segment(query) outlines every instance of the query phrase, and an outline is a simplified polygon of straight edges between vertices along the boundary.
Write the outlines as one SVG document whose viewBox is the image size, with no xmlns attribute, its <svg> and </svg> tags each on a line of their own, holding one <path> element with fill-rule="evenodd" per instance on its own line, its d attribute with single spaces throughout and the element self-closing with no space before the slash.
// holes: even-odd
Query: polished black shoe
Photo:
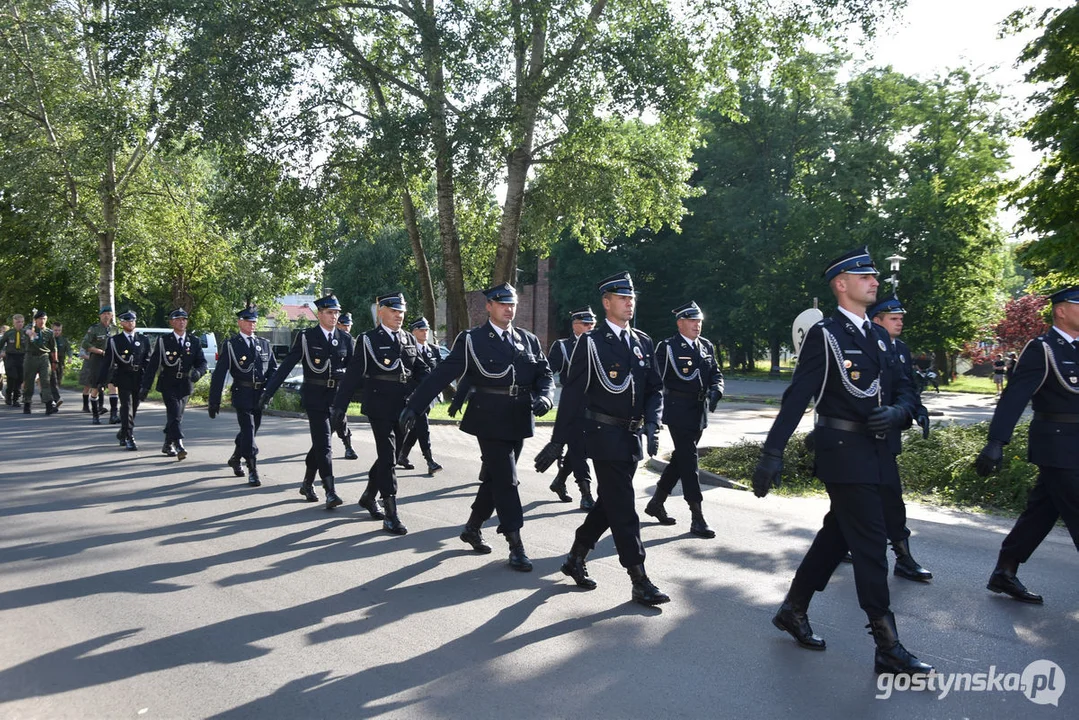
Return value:
<svg viewBox="0 0 1079 720">
<path fill-rule="evenodd" d="M 120 424 L 121 420 L 118 414 L 114 412 L 110 414 L 109 424 Z"/>
<path fill-rule="evenodd" d="M 171 441 L 166 440 L 162 447 L 161 452 L 167 456 L 172 457 L 177 456 L 177 451 L 174 445 Z"/>
<path fill-rule="evenodd" d="M 791 635 L 802 647 L 813 650 L 822 651 L 826 649 L 826 642 L 821 638 L 813 633 L 805 609 L 800 607 L 788 599 L 781 606 L 772 620 L 773 625 Z"/>
<path fill-rule="evenodd" d="M 248 485 L 252 487 L 257 487 L 261 486 L 261 483 L 256 462 L 253 458 L 246 461 L 248 468 Z"/>
<path fill-rule="evenodd" d="M 234 454 L 228 459 L 227 464 L 233 470 L 235 477 L 243 477 L 245 473 L 241 465 L 241 460 L 239 456 Z"/>
<path fill-rule="evenodd" d="M 459 536 L 462 541 L 471 545 L 474 551 L 481 554 L 488 554 L 492 552 L 492 548 L 484 542 L 481 529 L 466 525 L 464 529 Z"/>
<path fill-rule="evenodd" d="M 509 545 L 509 566 L 513 569 L 520 572 L 532 572 L 533 566 L 526 553 L 518 531 L 504 533 Z"/>
<path fill-rule="evenodd" d="M 98 414 L 94 414 L 92 418 L 92 424 L 97 425 L 103 424 L 101 422 L 100 416 Z"/>
<path fill-rule="evenodd" d="M 587 512 L 593 509 L 595 505 L 595 501 L 591 492 L 589 485 L 587 481 L 578 482 L 578 486 L 581 494 L 581 497 L 579 505 L 580 509 Z"/>
<path fill-rule="evenodd" d="M 408 457 L 403 457 L 398 459 L 397 463 L 397 467 L 406 470 L 411 470 L 415 469 L 415 465 L 411 463 Z"/>
<path fill-rule="evenodd" d="M 904 539 L 903 541 L 891 544 L 896 557 L 896 561 L 894 569 L 894 575 L 919 582 L 927 582 L 933 579 L 932 573 L 921 566 L 911 555 L 909 549 L 909 539 Z"/>
<path fill-rule="evenodd" d="M 427 459 L 427 467 L 428 475 L 432 476 L 443 469 L 442 465 L 431 459 Z"/>
<path fill-rule="evenodd" d="M 1033 604 L 1043 604 L 1044 600 L 1042 596 L 1029 591 L 1017 577 L 1013 571 L 997 568 L 991 575 L 987 585 L 987 589 L 998 594 L 1002 593 L 1022 602 Z"/>
<path fill-rule="evenodd" d="M 359 457 L 355 451 L 352 445 L 351 439 L 344 441 L 345 447 L 344 459 L 349 460 L 357 460 Z"/>
<path fill-rule="evenodd" d="M 632 583 L 632 601 L 650 607 L 670 602 L 670 597 L 659 590 L 647 577 L 643 564 L 626 568 Z"/>
<path fill-rule="evenodd" d="M 29 403 L 23 403 L 23 414 L 31 414 L 31 404 Z"/>
<path fill-rule="evenodd" d="M 313 481 L 305 480 L 298 492 L 304 497 L 307 502 L 318 502 L 319 498 L 314 490 Z"/>
<path fill-rule="evenodd" d="M 117 431 L 117 437 L 118 443 L 120 447 L 126 447 L 126 437 L 122 433 L 122 431 Z"/>
<path fill-rule="evenodd" d="M 645 514 L 654 517 L 660 524 L 669 526 L 676 524 L 676 520 L 668 515 L 666 511 L 662 500 L 658 501 L 653 497 L 645 507 Z"/>
<path fill-rule="evenodd" d="M 339 506 L 343 504 L 343 500 L 336 494 L 334 478 L 328 477 L 321 481 L 326 495 L 326 509 L 329 510 Z"/>
<path fill-rule="evenodd" d="M 133 438 L 130 437 L 125 440 L 125 448 L 130 451 L 137 451 L 138 447 Z"/>
<path fill-rule="evenodd" d="M 188 454 L 186 449 L 183 444 L 182 439 L 175 440 L 176 450 L 176 456 L 179 461 L 185 460 Z"/>
<path fill-rule="evenodd" d="M 845 555 L 841 558 L 841 562 L 849 564 L 853 564 L 853 558 L 851 552 L 847 551 Z"/>
<path fill-rule="evenodd" d="M 559 474 L 550 485 L 549 489 L 556 494 L 560 502 L 567 503 L 572 502 L 573 498 L 567 493 L 566 479 Z"/>
<path fill-rule="evenodd" d="M 397 510 L 397 504 L 395 496 L 383 498 L 384 511 L 385 517 L 383 521 L 383 528 L 385 531 L 395 535 L 406 535 L 408 531 L 399 518 Z"/>
<path fill-rule="evenodd" d="M 585 561 L 588 550 L 575 542 L 560 569 L 563 574 L 573 579 L 578 587 L 587 590 L 594 590 L 598 584 L 589 576 Z"/>
<path fill-rule="evenodd" d="M 879 674 L 929 674 L 935 670 L 932 666 L 920 661 L 899 642 L 893 613 L 889 612 L 884 617 L 870 620 L 867 626 L 876 644 L 874 663 L 875 672 Z"/>
<path fill-rule="evenodd" d="M 699 537 L 709 539 L 714 538 L 716 534 L 713 529 L 709 526 L 703 515 L 703 511 L 700 503 L 694 503 L 690 505 L 692 519 L 690 527 L 690 533 Z"/>
<path fill-rule="evenodd" d="M 374 494 L 368 495 L 365 493 L 361 495 L 358 504 L 369 512 L 372 519 L 380 520 L 384 520 L 385 516 Z"/>
</svg>

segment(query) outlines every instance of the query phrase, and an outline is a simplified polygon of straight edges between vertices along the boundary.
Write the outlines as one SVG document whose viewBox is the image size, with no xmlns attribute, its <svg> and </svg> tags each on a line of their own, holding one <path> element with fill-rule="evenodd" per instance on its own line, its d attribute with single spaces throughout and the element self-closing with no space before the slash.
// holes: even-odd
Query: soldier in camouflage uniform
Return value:
<svg viewBox="0 0 1079 720">
<path fill-rule="evenodd" d="M 51 368 L 56 359 L 56 343 L 51 330 L 45 327 L 48 314 L 41 310 L 36 310 L 34 316 L 33 326 L 25 331 L 27 341 L 23 372 L 23 414 L 30 414 L 35 380 L 40 378 L 41 396 L 46 408 L 46 415 L 55 414 L 57 410 L 52 393 L 50 380 Z"/>
<path fill-rule="evenodd" d="M 96 386 L 109 338 L 116 332 L 112 324 L 113 318 L 113 310 L 111 306 L 103 306 L 99 311 L 99 322 L 91 326 L 87 331 L 80 346 L 85 357 L 79 380 L 83 387 L 84 411 L 88 411 L 87 402 L 91 406 L 93 417 L 93 424 L 101 424 L 100 417 L 103 411 L 103 399 L 100 395 L 100 387 Z M 110 423 L 119 423 L 117 404 L 118 400 L 115 386 L 109 384 L 111 411 Z"/>
</svg>

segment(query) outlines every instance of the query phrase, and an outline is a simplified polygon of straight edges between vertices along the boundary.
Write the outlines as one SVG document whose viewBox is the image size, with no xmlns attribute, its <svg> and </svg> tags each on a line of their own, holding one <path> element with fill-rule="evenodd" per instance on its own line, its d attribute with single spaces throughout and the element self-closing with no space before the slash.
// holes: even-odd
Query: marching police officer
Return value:
<svg viewBox="0 0 1079 720">
<path fill-rule="evenodd" d="M 401 423 L 406 433 L 438 394 L 456 378 L 471 385 L 471 397 L 460 425 L 462 431 L 477 437 L 481 455 L 480 483 L 470 516 L 459 538 L 481 554 L 491 553 L 491 547 L 484 542 L 481 527 L 496 511 L 499 522 L 497 531 L 505 536 L 509 547 L 509 565 L 513 570 L 531 572 L 532 564 L 525 551 L 520 534 L 523 522 L 516 467 L 525 438 L 534 435 L 534 417 L 545 415 L 553 405 L 553 380 L 547 360 L 535 335 L 512 324 L 517 309 L 517 292 L 508 282 L 484 290 L 489 321 L 459 334 L 450 354 L 413 393 L 401 415 Z"/>
<path fill-rule="evenodd" d="M 305 474 L 299 493 L 309 502 L 317 502 L 318 498 L 313 489 L 314 476 L 318 473 L 326 493 L 326 510 L 342 505 L 342 500 L 335 492 L 332 458 L 330 415 L 339 385 L 353 356 L 354 346 L 352 337 L 336 327 L 341 308 L 338 299 L 331 294 L 315 300 L 318 313 L 319 326 L 306 329 L 298 334 L 291 349 L 268 381 L 259 402 L 260 408 L 264 409 L 278 388 L 298 362 L 302 361 L 303 375 L 301 398 L 308 419 L 312 445 L 305 459 Z"/>
<path fill-rule="evenodd" d="M 80 382 L 83 386 L 84 412 L 93 412 L 93 424 L 101 424 L 100 416 L 103 412 L 104 399 L 101 395 L 101 389 L 106 385 L 94 386 L 99 378 L 101 365 L 108 339 L 116 332 L 112 324 L 113 318 L 113 308 L 109 306 L 102 306 L 99 311 L 99 322 L 89 327 L 80 345 L 83 355 L 85 355 L 83 367 L 80 373 Z M 110 424 L 119 424 L 118 403 L 115 386 L 109 384 L 110 396 Z M 90 408 L 86 407 L 89 402 Z"/>
<path fill-rule="evenodd" d="M 227 341 L 212 375 L 208 407 L 209 418 L 214 419 L 219 413 L 226 376 L 231 375 L 231 403 L 236 412 L 239 430 L 234 443 L 234 450 L 227 463 L 237 477 L 244 477 L 244 471 L 239 462 L 243 458 L 248 468 L 248 484 L 253 487 L 261 486 L 256 459 L 258 449 L 255 438 L 261 423 L 262 411 L 259 403 L 267 380 L 278 367 L 268 340 L 254 335 L 258 314 L 255 308 L 248 306 L 237 313 L 237 325 L 239 332 Z"/>
<path fill-rule="evenodd" d="M 130 451 L 138 450 L 133 434 L 147 359 L 151 349 L 151 342 L 136 330 L 137 314 L 129 309 L 118 316 L 122 332 L 109 336 L 95 387 L 102 387 L 111 376 L 118 392 L 120 427 L 117 436 L 120 445 Z"/>
<path fill-rule="evenodd" d="M 48 315 L 42 310 L 35 310 L 32 327 L 25 330 L 26 349 L 24 357 L 23 376 L 23 413 L 31 414 L 31 401 L 33 396 L 35 379 L 40 379 L 41 396 L 46 408 L 46 416 L 58 412 L 52 392 L 51 369 L 56 360 L 56 343 L 51 330 L 45 327 Z"/>
<path fill-rule="evenodd" d="M 166 407 L 167 419 L 164 430 L 165 438 L 161 453 L 182 461 L 188 454 L 183 442 L 184 435 L 182 425 L 184 411 L 194 385 L 207 370 L 207 364 L 199 339 L 187 332 L 189 315 L 184 309 L 178 308 L 169 315 L 169 322 L 174 332 L 159 337 L 152 346 L 146 364 L 147 370 L 144 374 L 140 396 L 140 401 L 145 399 L 154 380 L 158 375 L 156 388 L 161 394 Z"/>
<path fill-rule="evenodd" d="M 411 432 L 404 438 L 398 456 L 398 466 L 407 470 L 415 469 L 408 456 L 414 444 L 418 440 L 430 477 L 444 468 L 434 460 L 431 448 L 428 414 L 433 403 L 419 417 Z M 430 333 L 430 324 L 424 316 L 410 323 L 409 329 L 417 343 L 418 352 L 432 371 L 442 361 L 438 346 L 429 341 Z M 414 376 L 411 390 L 417 387 L 420 379 Z"/>
<path fill-rule="evenodd" d="M 803 648 L 825 650 L 825 641 L 813 633 L 806 614 L 813 593 L 822 591 L 848 549 L 852 552 L 857 597 L 870 622 L 868 626 L 876 644 L 874 669 L 879 673 L 915 674 L 932 672 L 931 666 L 921 662 L 900 644 L 889 598 L 886 549 L 888 541 L 885 519 L 885 487 L 899 482 L 895 457 L 900 449 L 896 432 L 916 413 L 917 401 L 910 379 L 903 370 L 885 331 L 866 317 L 866 310 L 876 299 L 878 273 L 866 247 L 847 252 L 827 265 L 824 275 L 839 305 L 834 315 L 815 324 L 807 334 L 791 384 L 784 394 L 781 409 L 768 435 L 753 478 L 754 494 L 763 498 L 780 480 L 783 449 L 797 426 L 810 399 L 816 396 L 815 475 L 825 484 L 832 506 L 796 574 L 786 597 L 772 623 L 792 635 Z"/>
<path fill-rule="evenodd" d="M 8 406 L 16 406 L 20 404 L 23 382 L 23 372 L 27 342 L 27 338 L 24 333 L 25 317 L 20 314 L 14 314 L 12 318 L 13 327 L 7 330 L 0 339 L 0 357 L 4 362 L 7 385 L 5 393 L 5 401 Z"/>
<path fill-rule="evenodd" d="M 707 423 L 708 412 L 713 412 L 723 394 L 723 377 L 714 346 L 709 340 L 700 335 L 704 316 L 696 302 L 691 301 L 672 311 L 675 316 L 678 333 L 660 342 L 656 349 L 657 363 L 664 387 L 663 422 L 669 431 L 675 447 L 669 463 L 662 473 L 653 496 L 645 508 L 645 513 L 656 518 L 662 525 L 673 525 L 676 521 L 665 512 L 664 502 L 680 479 L 685 499 L 691 511 L 690 533 L 703 538 L 715 538 L 715 533 L 704 518 L 702 507 L 703 496 L 700 488 L 697 445 Z"/>
<path fill-rule="evenodd" d="M 583 422 L 578 418 L 578 426 L 567 444 L 566 455 L 559 464 L 556 476 L 549 489 L 556 493 L 562 502 L 571 502 L 573 498 L 567 493 L 566 479 L 572 472 L 581 492 L 580 508 L 586 511 L 591 510 L 595 502 L 590 489 L 591 479 L 587 458 Z M 552 344 L 548 357 L 553 373 L 559 375 L 559 382 L 563 384 L 569 368 L 574 346 L 580 337 L 595 327 L 596 317 L 590 306 L 571 311 L 571 325 L 574 336 L 557 340 Z"/>
<path fill-rule="evenodd" d="M 396 500 L 397 490 L 396 469 L 398 444 L 400 437 L 397 421 L 404 407 L 414 377 L 422 379 L 431 371 L 418 349 L 416 339 L 402 328 L 407 305 L 402 292 L 379 296 L 376 300 L 379 325 L 360 336 L 360 346 L 349 365 L 333 409 L 334 424 L 338 427 L 346 415 L 349 402 L 357 389 L 362 387 L 362 412 L 369 420 L 376 445 L 377 457 L 369 472 L 367 485 L 358 502 L 372 517 L 383 520 L 383 528 L 392 534 L 404 535 L 408 530 L 399 519 Z M 376 495 L 381 493 L 384 511 L 377 506 Z"/>
<path fill-rule="evenodd" d="M 57 362 L 51 377 L 52 392 L 58 407 L 63 404 L 60 389 L 64 374 L 66 365 L 72 354 L 72 348 L 69 339 L 63 335 L 63 327 L 60 321 L 52 321 L 51 327 L 57 346 Z"/>
<path fill-rule="evenodd" d="M 589 577 L 584 559 L 607 529 L 611 530 L 621 565 L 626 568 L 632 583 L 632 600 L 650 607 L 671 600 L 650 581 L 644 568 L 645 552 L 640 536 L 639 518 L 635 510 L 634 474 L 643 455 L 639 433 L 644 430 L 649 457 L 658 453 L 660 419 L 662 411 L 662 382 L 656 369 L 652 339 L 629 325 L 635 310 L 635 291 L 629 272 L 618 273 L 598 283 L 607 319 L 577 341 L 563 386 L 560 407 L 552 438 L 536 458 L 536 469 L 542 472 L 562 454 L 563 446 L 573 439 L 579 418 L 583 416 L 588 454 L 596 471 L 598 498 L 576 533 L 573 544 L 561 570 L 582 588 L 592 591 L 597 584 Z"/>
<path fill-rule="evenodd" d="M 921 582 L 927 582 L 933 578 L 932 573 L 921 566 L 911 555 L 909 544 L 910 531 L 906 526 L 906 512 L 901 486 L 889 484 L 882 486 L 887 531 L 896 560 L 893 572 L 896 576 Z M 914 418 L 923 429 L 923 434 L 928 438 L 929 428 L 928 410 L 922 405 L 918 386 L 914 380 L 913 361 L 909 347 L 899 337 L 903 329 L 905 310 L 898 298 L 894 295 L 869 307 L 866 314 L 887 332 L 904 371 L 910 379 L 919 401 Z M 897 429 L 896 434 L 902 433 Z"/>
<path fill-rule="evenodd" d="M 978 474 L 985 477 L 999 470 L 1003 455 L 1003 446 L 1009 443 L 1015 425 L 1029 401 L 1034 412 L 1029 429 L 1028 461 L 1039 466 L 1038 480 L 1029 495 L 1026 508 L 1002 543 L 997 563 L 987 585 L 988 589 L 1028 603 L 1042 604 L 1042 596 L 1029 591 L 1016 576 L 1019 565 L 1027 561 L 1054 526 L 1058 518 L 1062 518 L 1075 545 L 1079 550 L 1079 453 L 1075 450 L 1079 441 L 1079 286 L 1072 286 L 1050 296 L 1053 326 L 1050 331 L 1029 342 L 1020 355 L 1013 375 L 997 405 L 989 429 L 987 443 L 975 461 Z"/>
<path fill-rule="evenodd" d="M 338 424 L 335 431 L 338 436 L 342 441 L 345 447 L 344 459 L 349 460 L 356 460 L 359 456 L 355 451 L 352 444 L 352 432 L 349 426 L 346 413 L 346 415 Z M 352 337 L 351 333 L 351 329 L 353 322 L 351 314 L 346 312 L 341 314 L 338 319 L 337 326 L 340 330 Z M 349 401 L 358 401 L 360 398 L 353 398 Z"/>
</svg>

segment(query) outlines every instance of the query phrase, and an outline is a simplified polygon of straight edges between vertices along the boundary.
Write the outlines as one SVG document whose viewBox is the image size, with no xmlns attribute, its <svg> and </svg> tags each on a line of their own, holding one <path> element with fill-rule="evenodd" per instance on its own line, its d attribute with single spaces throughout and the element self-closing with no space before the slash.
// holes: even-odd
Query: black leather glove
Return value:
<svg viewBox="0 0 1079 720">
<path fill-rule="evenodd" d="M 342 432 L 343 430 L 346 416 L 346 411 L 336 407 L 332 407 L 330 414 L 331 429 L 335 432 Z"/>
<path fill-rule="evenodd" d="M 273 396 L 264 392 L 261 396 L 258 402 L 258 408 L 260 412 L 265 411 L 270 402 Z"/>
<path fill-rule="evenodd" d="M 757 497 L 762 498 L 766 496 L 772 487 L 781 487 L 780 475 L 783 467 L 782 453 L 777 450 L 765 448 L 762 452 L 752 478 L 754 493 Z"/>
<path fill-rule="evenodd" d="M 220 411 L 219 405 L 212 404 L 208 406 L 208 410 L 209 418 L 212 419 L 216 418 Z"/>
<path fill-rule="evenodd" d="M 139 401 L 142 402 L 146 401 L 148 397 L 149 391 L 150 390 L 142 390 L 139 394 Z"/>
<path fill-rule="evenodd" d="M 810 431 L 810 432 L 806 434 L 803 440 L 804 447 L 808 453 L 815 453 L 815 435 L 814 431 Z"/>
<path fill-rule="evenodd" d="M 653 457 L 657 455 L 659 451 L 659 426 L 655 423 L 649 422 L 644 424 L 643 428 L 646 438 L 648 457 Z"/>
<path fill-rule="evenodd" d="M 894 406 L 882 406 L 873 409 L 870 413 L 867 420 L 867 424 L 870 431 L 876 434 L 883 434 L 895 430 L 901 429 L 908 416 L 907 412 L 901 408 Z"/>
<path fill-rule="evenodd" d="M 552 404 L 546 397 L 542 396 L 535 399 L 532 404 L 532 412 L 537 417 L 541 417 L 547 413 L 551 409 Z"/>
<path fill-rule="evenodd" d="M 723 391 L 717 388 L 709 389 L 707 398 L 708 404 L 708 412 L 714 412 L 719 402 L 723 396 Z"/>
<path fill-rule="evenodd" d="M 418 413 L 414 410 L 406 406 L 401 412 L 398 419 L 398 423 L 402 434 L 401 437 L 405 437 L 410 433 L 418 419 Z"/>
<path fill-rule="evenodd" d="M 930 434 L 930 420 L 928 412 L 924 407 L 919 409 L 915 419 L 918 425 L 921 427 L 923 439 L 928 439 Z"/>
<path fill-rule="evenodd" d="M 561 460 L 563 452 L 563 445 L 553 442 L 548 442 L 535 457 L 535 468 L 538 473 L 543 473 L 554 463 Z"/>
<path fill-rule="evenodd" d="M 978 475 L 982 477 L 987 477 L 1000 469 L 1003 456 L 1003 443 L 997 440 L 990 439 L 983 448 L 977 457 L 975 463 L 975 468 Z"/>
<path fill-rule="evenodd" d="M 467 394 L 468 393 L 456 392 L 448 408 L 448 417 L 455 418 L 460 411 L 465 401 Z"/>
<path fill-rule="evenodd" d="M 202 377 L 202 373 L 196 369 L 192 369 L 189 373 L 189 377 L 192 384 L 196 384 L 201 377 Z"/>
</svg>

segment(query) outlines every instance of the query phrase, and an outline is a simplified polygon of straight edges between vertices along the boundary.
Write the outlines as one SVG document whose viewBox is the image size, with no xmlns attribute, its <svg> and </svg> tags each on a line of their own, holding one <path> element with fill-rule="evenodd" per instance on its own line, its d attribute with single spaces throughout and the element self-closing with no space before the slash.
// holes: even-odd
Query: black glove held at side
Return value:
<svg viewBox="0 0 1079 720">
<path fill-rule="evenodd" d="M 556 461 L 561 461 L 563 450 L 563 445 L 553 442 L 549 442 L 543 448 L 535 457 L 535 468 L 538 473 L 543 473 Z"/>
<path fill-rule="evenodd" d="M 978 475 L 982 477 L 987 477 L 998 471 L 1001 467 L 1003 455 L 1003 445 L 1000 441 L 990 439 L 978 455 L 975 462 L 975 469 Z"/>
<path fill-rule="evenodd" d="M 868 416 L 867 423 L 869 429 L 874 433 L 881 434 L 900 429 L 908 416 L 907 412 L 901 408 L 894 406 L 882 406 L 873 409 Z"/>
<path fill-rule="evenodd" d="M 708 411 L 713 412 L 715 411 L 719 401 L 723 398 L 723 392 L 718 389 L 713 389 L 708 391 Z"/>
<path fill-rule="evenodd" d="M 209 405 L 208 410 L 209 418 L 212 419 L 216 418 L 220 411 L 219 405 Z"/>
<path fill-rule="evenodd" d="M 646 437 L 646 447 L 649 457 L 653 457 L 657 455 L 659 451 L 659 428 L 658 424 L 652 422 L 644 423 L 644 433 Z"/>
<path fill-rule="evenodd" d="M 552 406 L 549 400 L 545 397 L 539 397 L 534 400 L 532 404 L 532 412 L 537 417 L 541 417 L 547 413 L 551 408 Z"/>
<path fill-rule="evenodd" d="M 777 450 L 765 448 L 762 453 L 752 477 L 752 482 L 755 495 L 760 498 L 764 498 L 773 487 L 780 487 L 781 483 L 780 476 L 783 466 L 782 453 Z"/>
</svg>

